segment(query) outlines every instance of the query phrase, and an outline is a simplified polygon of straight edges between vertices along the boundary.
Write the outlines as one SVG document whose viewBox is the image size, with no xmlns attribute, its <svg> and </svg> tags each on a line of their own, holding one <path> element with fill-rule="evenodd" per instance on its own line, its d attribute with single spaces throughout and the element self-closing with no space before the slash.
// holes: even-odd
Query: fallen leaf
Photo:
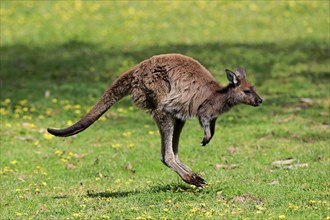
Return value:
<svg viewBox="0 0 330 220">
<path fill-rule="evenodd" d="M 254 202 L 260 204 L 264 203 L 263 202 L 262 199 L 258 198 L 258 197 L 246 194 L 241 195 L 236 197 L 234 197 L 229 201 L 234 202 L 240 203 L 245 202 Z"/>
<path fill-rule="evenodd" d="M 279 181 L 271 181 L 273 182 L 269 183 L 269 185 L 279 185 Z"/>
<path fill-rule="evenodd" d="M 295 163 L 294 165 L 294 163 L 296 160 L 292 158 L 290 158 L 283 160 L 279 160 L 272 162 L 272 165 L 278 168 L 291 169 L 301 168 L 305 168 L 309 166 L 308 165 L 307 163 Z"/>
<path fill-rule="evenodd" d="M 131 171 L 133 173 L 137 172 L 134 170 L 132 165 L 131 162 L 127 162 L 129 163 L 127 165 L 122 167 L 124 170 Z"/>
<path fill-rule="evenodd" d="M 290 116 L 283 119 L 278 120 L 279 123 L 285 123 L 290 121 L 296 117 L 294 115 L 290 115 Z"/>
<path fill-rule="evenodd" d="M 228 151 L 230 154 L 234 154 L 236 152 L 236 148 L 232 146 L 231 145 L 228 149 Z"/>
<path fill-rule="evenodd" d="M 79 159 L 80 159 L 86 156 L 83 154 L 74 154 L 74 158 Z"/>
<path fill-rule="evenodd" d="M 32 141 L 35 139 L 31 136 L 18 136 L 17 139 L 21 141 Z"/>
<path fill-rule="evenodd" d="M 289 159 L 279 160 L 273 161 L 272 164 L 273 166 L 280 167 L 290 165 L 296 160 L 292 158 L 287 158 Z"/>
<path fill-rule="evenodd" d="M 240 166 L 238 165 L 240 164 L 232 164 L 228 165 L 222 164 L 216 164 L 215 167 L 217 170 L 223 169 L 226 170 L 234 169 Z"/>
<path fill-rule="evenodd" d="M 42 205 L 38 211 L 36 212 L 40 213 L 44 213 L 48 211 L 48 209 L 46 205 Z"/>
<path fill-rule="evenodd" d="M 267 134 L 269 135 L 264 136 L 259 139 L 261 141 L 267 140 L 273 137 L 273 135 L 271 134 Z"/>
<path fill-rule="evenodd" d="M 23 176 L 19 176 L 18 179 L 20 181 L 25 182 L 25 178 Z"/>
<path fill-rule="evenodd" d="M 216 197 L 222 199 L 224 199 L 225 198 L 223 194 L 223 191 L 220 191 L 216 192 Z"/>
<path fill-rule="evenodd" d="M 77 166 L 71 163 L 70 163 L 68 164 L 67 165 L 67 169 L 76 169 L 77 167 Z"/>
<path fill-rule="evenodd" d="M 301 98 L 300 101 L 304 107 L 308 107 L 313 105 L 313 100 L 309 98 Z"/>
<path fill-rule="evenodd" d="M 300 164 L 294 164 L 289 166 L 283 167 L 289 169 L 304 168 L 308 167 L 308 164 L 307 163 L 304 163 Z"/>
<path fill-rule="evenodd" d="M 48 90 L 47 89 L 44 93 L 44 97 L 47 98 L 49 98 L 51 96 L 51 92 Z"/>
<path fill-rule="evenodd" d="M 321 112 L 320 115 L 326 117 L 328 117 L 329 116 L 329 112 Z"/>
</svg>

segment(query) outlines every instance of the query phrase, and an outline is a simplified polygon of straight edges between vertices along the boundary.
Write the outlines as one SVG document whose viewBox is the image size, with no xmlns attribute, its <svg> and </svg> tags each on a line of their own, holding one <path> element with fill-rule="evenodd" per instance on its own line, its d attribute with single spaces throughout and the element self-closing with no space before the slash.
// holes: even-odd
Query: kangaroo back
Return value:
<svg viewBox="0 0 330 220">
<path fill-rule="evenodd" d="M 57 129 L 47 128 L 48 132 L 56 136 L 64 137 L 73 135 L 78 133 L 86 129 L 103 115 L 112 105 L 125 96 L 131 92 L 131 83 L 133 79 L 133 73 L 136 69 L 134 68 L 124 74 L 118 79 L 114 83 L 109 89 L 107 89 L 103 95 L 94 107 L 80 120 L 71 126 L 67 128 L 63 129 Z"/>
</svg>

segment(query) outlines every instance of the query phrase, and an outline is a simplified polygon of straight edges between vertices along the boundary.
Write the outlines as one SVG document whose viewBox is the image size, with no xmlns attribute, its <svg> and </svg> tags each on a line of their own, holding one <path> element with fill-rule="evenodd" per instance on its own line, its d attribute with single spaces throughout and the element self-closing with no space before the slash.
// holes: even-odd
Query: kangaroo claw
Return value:
<svg viewBox="0 0 330 220">
<path fill-rule="evenodd" d="M 205 188 L 205 185 L 209 184 L 202 178 L 196 174 L 191 175 L 193 176 L 189 176 L 188 180 L 185 180 L 185 182 L 187 182 L 189 184 L 194 185 L 199 188 Z"/>
<path fill-rule="evenodd" d="M 201 146 L 206 146 L 209 142 L 210 141 L 204 138 L 202 142 L 201 141 Z"/>
</svg>

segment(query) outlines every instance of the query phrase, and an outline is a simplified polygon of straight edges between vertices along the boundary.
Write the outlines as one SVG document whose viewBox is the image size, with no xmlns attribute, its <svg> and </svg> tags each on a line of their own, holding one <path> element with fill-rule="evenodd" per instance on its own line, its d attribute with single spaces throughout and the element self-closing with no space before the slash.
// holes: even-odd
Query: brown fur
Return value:
<svg viewBox="0 0 330 220">
<path fill-rule="evenodd" d="M 126 95 L 131 94 L 134 103 L 138 106 L 150 112 L 157 123 L 161 136 L 161 160 L 169 167 L 179 174 L 185 182 L 201 187 L 206 183 L 202 178 L 197 175 L 188 167 L 179 160 L 178 153 L 179 140 L 180 134 L 186 120 L 195 116 L 199 117 L 200 123 L 204 130 L 204 137 L 202 143 L 203 147 L 210 141 L 214 133 L 216 121 L 218 115 L 228 110 L 235 105 L 241 103 L 257 106 L 261 104 L 262 100 L 255 91 L 253 86 L 249 82 L 245 80 L 245 71 L 238 67 L 235 74 L 229 70 L 226 70 L 230 84 L 225 87 L 220 86 L 209 72 L 197 61 L 189 57 L 178 54 L 166 54 L 152 57 L 142 62 L 121 76 L 104 94 L 98 102 L 86 116 L 73 125 L 67 128 L 58 130 L 49 128 L 48 131 L 52 134 L 58 136 L 68 136 L 79 133 L 88 127 L 94 122 L 117 101 Z"/>
</svg>

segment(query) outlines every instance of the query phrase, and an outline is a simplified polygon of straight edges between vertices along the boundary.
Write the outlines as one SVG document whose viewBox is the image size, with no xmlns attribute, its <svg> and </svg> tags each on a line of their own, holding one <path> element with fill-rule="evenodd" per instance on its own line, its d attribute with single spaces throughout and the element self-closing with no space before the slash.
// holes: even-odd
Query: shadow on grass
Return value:
<svg viewBox="0 0 330 220">
<path fill-rule="evenodd" d="M 265 80 L 272 78 L 271 71 L 274 66 L 283 64 L 288 66 L 303 63 L 325 63 L 328 58 L 328 52 L 326 43 L 309 41 L 303 43 L 297 42 L 252 44 L 222 43 L 196 44 L 192 45 L 178 44 L 163 46 L 155 46 L 137 49 L 125 48 L 120 49 L 105 47 L 100 45 L 76 41 L 70 41 L 60 45 L 50 45 L 43 48 L 24 45 L 1 46 L 1 75 L 0 82 L 2 86 L 2 97 L 15 100 L 27 98 L 37 101 L 43 97 L 46 90 L 50 91 L 58 97 L 74 101 L 89 97 L 97 99 L 111 82 L 121 74 L 141 61 L 157 54 L 168 53 L 180 53 L 188 55 L 198 60 L 204 65 L 219 79 L 225 81 L 224 68 L 233 68 L 239 64 L 252 73 L 254 83 L 259 87 Z M 300 72 L 301 76 L 315 83 L 327 83 L 329 74 L 324 72 L 319 73 L 312 70 L 308 72 Z M 284 77 L 294 78 L 298 75 L 293 71 Z M 281 83 L 275 76 L 273 85 L 275 86 Z M 122 105 L 130 105 L 130 102 L 123 102 Z"/>
<path fill-rule="evenodd" d="M 87 193 L 87 197 L 94 198 L 116 198 L 127 197 L 133 195 L 141 193 L 139 191 L 135 191 L 119 192 L 98 192 L 88 191 Z"/>
<path fill-rule="evenodd" d="M 187 193 L 191 194 L 194 193 L 198 193 L 206 190 L 206 188 L 202 189 L 203 188 L 198 188 L 194 186 L 178 182 L 178 183 L 163 184 L 159 184 L 150 187 L 150 192 L 157 193 L 163 192 L 180 193 Z"/>
<path fill-rule="evenodd" d="M 143 193 L 159 193 L 164 192 L 169 193 L 167 192 L 178 193 L 189 193 L 189 194 L 201 192 L 203 189 L 198 188 L 185 184 L 175 183 L 171 183 L 173 184 L 158 184 L 154 186 L 151 186 L 150 189 L 143 191 L 145 192 L 139 191 L 126 191 L 120 192 L 122 191 L 114 192 L 101 192 L 87 191 L 87 195 L 85 196 L 92 198 L 116 198 L 127 197 Z M 62 196 L 60 197 L 56 197 L 56 199 L 68 198 L 66 196 Z"/>
</svg>

